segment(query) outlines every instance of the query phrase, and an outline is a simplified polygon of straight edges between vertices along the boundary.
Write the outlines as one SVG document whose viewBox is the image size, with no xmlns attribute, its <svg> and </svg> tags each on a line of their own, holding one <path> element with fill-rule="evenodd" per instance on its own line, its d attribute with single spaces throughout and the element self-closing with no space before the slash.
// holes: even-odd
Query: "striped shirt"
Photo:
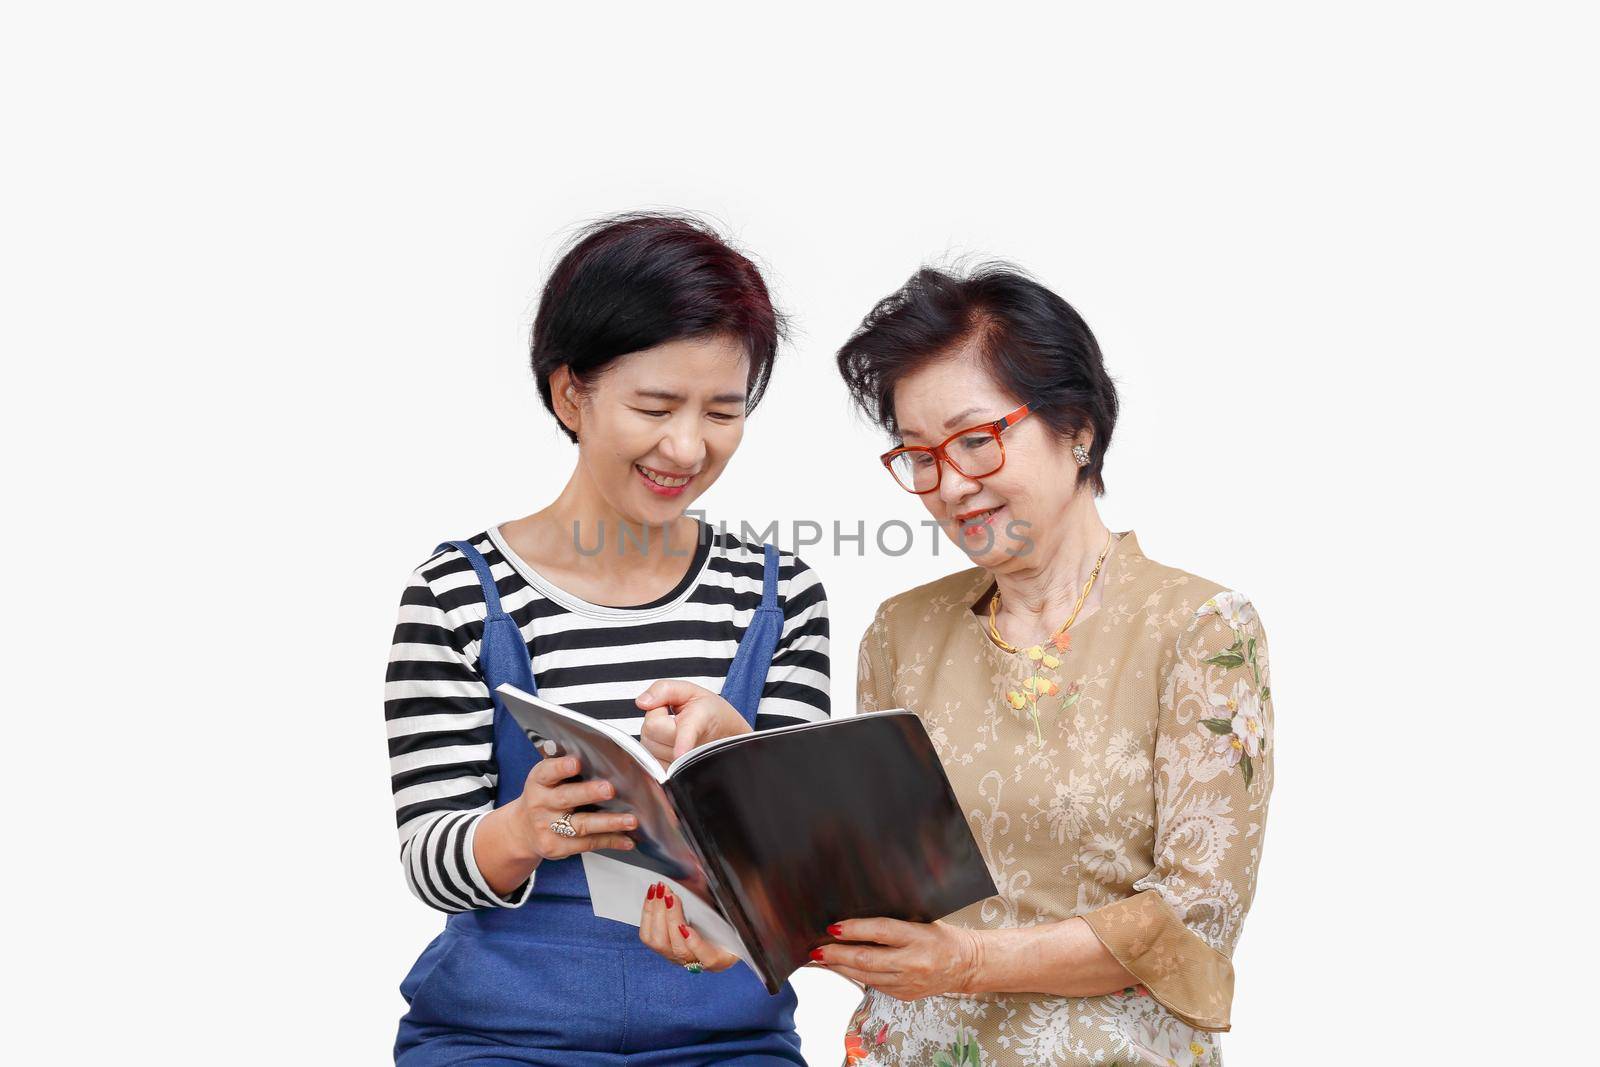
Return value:
<svg viewBox="0 0 1600 1067">
<path fill-rule="evenodd" d="M 447 549 L 416 568 L 402 597 L 386 676 L 385 709 L 392 786 L 405 876 L 414 895 L 443 912 L 521 905 L 531 889 L 532 880 L 503 897 L 492 891 L 474 861 L 473 841 L 478 822 L 494 805 L 498 775 L 493 750 L 493 706 L 477 660 L 487 606 L 475 574 L 459 550 Z M 514 619 L 528 645 L 540 696 L 598 719 L 606 719 L 637 737 L 643 720 L 634 700 L 653 680 L 678 678 L 719 692 L 741 638 L 762 596 L 763 548 L 702 525 L 703 537 L 683 579 L 674 590 L 647 605 L 623 608 L 591 604 L 551 584 L 511 550 L 496 528 L 469 538 L 490 565 L 505 611 Z M 791 553 L 780 553 L 779 590 L 785 621 L 758 707 L 756 729 L 817 720 L 829 715 L 829 625 L 825 594 L 817 575 Z"/>
</svg>

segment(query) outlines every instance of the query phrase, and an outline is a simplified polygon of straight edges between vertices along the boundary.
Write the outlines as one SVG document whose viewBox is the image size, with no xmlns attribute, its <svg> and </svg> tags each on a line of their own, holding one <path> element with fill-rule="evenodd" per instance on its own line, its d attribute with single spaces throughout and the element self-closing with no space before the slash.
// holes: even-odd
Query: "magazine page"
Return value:
<svg viewBox="0 0 1600 1067">
<path fill-rule="evenodd" d="M 672 790 L 710 864 L 715 864 L 731 917 L 746 923 L 746 945 L 761 957 L 754 967 L 770 979 L 769 990 L 808 960 L 811 950 L 828 941 L 827 924 L 844 919 L 882 916 L 917 922 L 931 922 L 996 893 L 993 881 L 921 720 L 906 711 L 890 711 L 833 719 L 796 728 L 742 736 L 739 742 L 707 749 L 699 759 L 685 763 L 672 778 Z"/>
</svg>

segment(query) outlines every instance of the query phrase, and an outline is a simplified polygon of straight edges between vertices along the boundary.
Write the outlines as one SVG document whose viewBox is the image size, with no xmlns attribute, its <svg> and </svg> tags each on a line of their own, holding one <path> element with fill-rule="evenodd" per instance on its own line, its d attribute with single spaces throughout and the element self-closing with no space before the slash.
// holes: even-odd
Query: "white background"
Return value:
<svg viewBox="0 0 1600 1067">
<path fill-rule="evenodd" d="M 573 454 L 539 407 L 523 353 L 535 292 L 574 223 L 641 206 L 704 211 L 759 257 L 797 328 L 738 457 L 704 502 L 714 516 L 874 522 L 923 514 L 874 464 L 882 438 L 847 411 L 830 355 L 869 306 L 925 261 L 974 252 L 1018 261 L 1075 304 L 1097 332 L 1126 404 L 1107 463 L 1106 521 L 1137 532 L 1151 556 L 1250 593 L 1272 636 L 1280 766 L 1259 894 L 1239 950 L 1230 1064 L 1575 1062 L 1592 1056 L 1592 823 L 1578 815 L 1594 753 L 1592 443 L 1596 297 L 1595 36 L 1573 5 L 1261 4 L 1039 9 L 1001 5 L 798 7 L 281 4 L 11 8 L 0 27 L 6 484 L 6 1002 L 2 1055 L 11 1063 L 99 1062 L 149 1049 L 160 1063 L 386 1063 L 404 970 L 440 922 L 403 888 L 387 787 L 379 688 L 401 585 L 435 543 L 539 508 L 565 480 Z M 856 641 L 879 599 L 961 565 L 923 540 L 906 558 L 806 551 L 832 594 L 836 700 L 851 706 Z M 800 1026 L 814 1063 L 837 1063 L 853 991 L 829 975 L 804 974 Z"/>
</svg>

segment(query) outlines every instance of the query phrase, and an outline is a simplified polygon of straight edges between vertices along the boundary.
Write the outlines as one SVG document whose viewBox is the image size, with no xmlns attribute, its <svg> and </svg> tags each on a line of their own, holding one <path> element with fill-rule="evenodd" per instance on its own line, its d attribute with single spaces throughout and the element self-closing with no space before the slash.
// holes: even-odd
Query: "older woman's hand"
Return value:
<svg viewBox="0 0 1600 1067">
<path fill-rule="evenodd" d="M 661 680 L 654 683 L 636 698 L 636 705 L 646 712 L 641 734 L 642 744 L 664 765 L 698 746 L 720 738 L 750 731 L 751 727 L 731 704 L 719 695 L 694 684 L 676 680 Z"/>
<path fill-rule="evenodd" d="M 698 964 L 705 971 L 720 972 L 738 963 L 738 957 L 707 940 L 686 923 L 681 902 L 664 883 L 656 883 L 647 891 L 639 928 L 641 941 L 648 947 L 669 960 L 687 967 Z"/>
<path fill-rule="evenodd" d="M 847 943 L 827 945 L 813 952 L 813 959 L 850 980 L 871 987 L 899 1000 L 912 1000 L 931 995 L 962 993 L 969 989 L 981 963 L 981 943 L 974 932 L 940 922 L 921 924 L 885 918 L 845 920 L 829 928 L 832 935 Z"/>
</svg>

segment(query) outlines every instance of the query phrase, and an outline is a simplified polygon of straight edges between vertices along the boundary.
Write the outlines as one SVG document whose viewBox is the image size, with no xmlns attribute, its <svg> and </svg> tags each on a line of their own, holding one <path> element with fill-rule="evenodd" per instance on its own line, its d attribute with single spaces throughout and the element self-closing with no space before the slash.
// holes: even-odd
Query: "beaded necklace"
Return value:
<svg viewBox="0 0 1600 1067">
<path fill-rule="evenodd" d="M 1053 671 L 1061 665 L 1058 656 L 1045 650 L 1044 645 L 1049 644 L 1056 653 L 1064 653 L 1070 648 L 1070 637 L 1067 632 L 1078 616 L 1102 568 L 1112 543 L 1112 536 L 1108 530 L 1107 543 L 1096 561 L 1069 618 L 1043 642 L 1024 650 L 1005 641 L 999 634 L 996 622 L 1001 593 L 997 587 L 989 603 L 987 635 L 992 642 L 1007 653 L 1015 654 L 1025 652 L 1032 665 L 1031 675 L 1024 683 L 1021 691 L 1007 691 L 1007 701 L 1014 712 L 1027 709 L 1035 726 L 1037 739 L 1042 743 L 1042 729 L 1037 710 L 1037 701 L 1042 696 L 1049 696 L 1062 691 L 1058 678 L 1044 672 Z M 1070 686 L 1062 700 L 1063 711 L 1077 702 L 1078 686 Z"/>
</svg>

